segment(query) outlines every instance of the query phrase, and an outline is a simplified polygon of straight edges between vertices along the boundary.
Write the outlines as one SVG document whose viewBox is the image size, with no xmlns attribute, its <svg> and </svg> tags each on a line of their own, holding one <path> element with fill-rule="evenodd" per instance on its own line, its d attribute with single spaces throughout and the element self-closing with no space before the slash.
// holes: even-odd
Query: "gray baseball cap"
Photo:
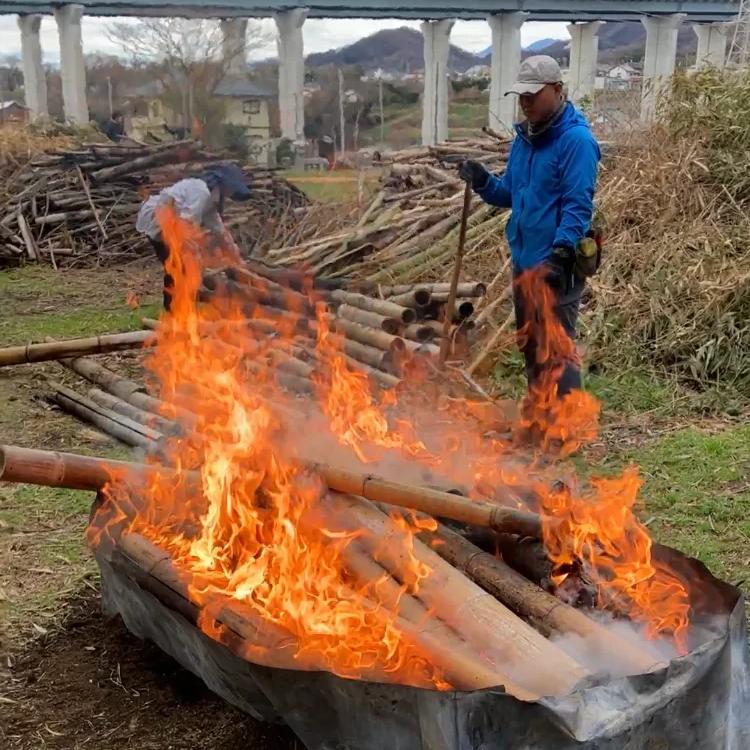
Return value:
<svg viewBox="0 0 750 750">
<path fill-rule="evenodd" d="M 558 64 L 552 57 L 544 55 L 530 56 L 521 63 L 516 82 L 506 94 L 532 95 L 537 93 L 548 84 L 562 83 L 562 73 Z"/>
</svg>

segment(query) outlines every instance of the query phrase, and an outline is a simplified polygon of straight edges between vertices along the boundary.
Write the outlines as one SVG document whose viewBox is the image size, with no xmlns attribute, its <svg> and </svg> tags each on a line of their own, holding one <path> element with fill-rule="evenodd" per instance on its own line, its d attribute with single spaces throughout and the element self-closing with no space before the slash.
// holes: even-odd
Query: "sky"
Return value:
<svg viewBox="0 0 750 750">
<path fill-rule="evenodd" d="M 419 22 L 394 19 L 373 20 L 363 19 L 310 19 L 304 25 L 303 30 L 305 53 L 308 54 L 345 46 L 382 29 L 410 26 L 419 29 Z M 111 22 L 119 19 L 83 16 L 82 27 L 84 53 L 101 52 L 107 54 L 117 54 L 122 51 L 107 38 L 106 29 Z M 474 53 L 481 51 L 491 44 L 489 25 L 483 21 L 457 21 L 451 33 L 451 43 Z M 529 22 L 523 25 L 521 30 L 522 42 L 524 46 L 543 38 L 568 38 L 564 23 Z M 5 54 L 20 54 L 20 34 L 15 16 L 0 16 L 0 49 Z M 52 16 L 44 16 L 40 33 L 45 62 L 59 62 L 59 47 L 56 24 Z M 276 55 L 275 43 L 271 42 L 265 49 L 255 50 L 249 58 L 262 59 Z M 266 19 L 260 22 L 266 26 L 270 36 L 275 32 L 275 26 L 272 20 Z"/>
</svg>

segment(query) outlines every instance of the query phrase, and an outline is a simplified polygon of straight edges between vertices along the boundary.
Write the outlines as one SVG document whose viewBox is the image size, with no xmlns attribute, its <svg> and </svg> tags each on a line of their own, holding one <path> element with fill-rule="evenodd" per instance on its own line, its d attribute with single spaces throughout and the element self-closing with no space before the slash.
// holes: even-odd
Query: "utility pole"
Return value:
<svg viewBox="0 0 750 750">
<path fill-rule="evenodd" d="M 342 157 L 345 152 L 345 130 L 344 107 L 344 79 L 342 70 L 340 67 L 338 70 L 339 96 L 340 131 L 340 150 Z"/>
<path fill-rule="evenodd" d="M 112 118 L 114 113 L 113 100 L 113 90 L 111 78 L 110 76 L 107 76 L 108 100 L 110 118 Z"/>
<path fill-rule="evenodd" d="M 381 145 L 384 144 L 384 118 L 383 95 L 383 89 L 382 76 L 379 79 L 379 102 L 380 124 L 380 141 Z"/>
</svg>

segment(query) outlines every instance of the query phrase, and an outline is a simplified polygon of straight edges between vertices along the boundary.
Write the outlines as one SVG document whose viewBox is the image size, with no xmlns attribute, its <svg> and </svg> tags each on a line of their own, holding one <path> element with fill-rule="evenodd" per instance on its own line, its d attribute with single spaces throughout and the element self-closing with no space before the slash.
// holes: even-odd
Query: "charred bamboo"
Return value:
<svg viewBox="0 0 750 750">
<path fill-rule="evenodd" d="M 360 541 L 372 555 L 406 586 L 416 588 L 415 595 L 439 617 L 456 631 L 462 633 L 471 647 L 477 647 L 493 661 L 497 670 L 503 674 L 506 691 L 523 700 L 532 700 L 541 696 L 568 694 L 589 672 L 544 638 L 493 597 L 443 560 L 419 540 L 410 545 L 409 534 L 397 526 L 375 507 L 360 498 L 348 497 L 341 498 L 366 531 Z M 412 563 L 413 556 L 432 571 L 427 577 L 416 579 Z"/>
<path fill-rule="evenodd" d="M 526 620 L 547 637 L 556 634 L 575 634 L 584 639 L 582 646 L 594 662 L 606 662 L 619 674 L 636 674 L 647 673 L 666 666 L 661 660 L 607 630 L 601 625 L 537 586 L 496 557 L 481 550 L 459 534 L 439 524 L 437 532 L 424 531 L 418 536 L 445 560 Z"/>
</svg>

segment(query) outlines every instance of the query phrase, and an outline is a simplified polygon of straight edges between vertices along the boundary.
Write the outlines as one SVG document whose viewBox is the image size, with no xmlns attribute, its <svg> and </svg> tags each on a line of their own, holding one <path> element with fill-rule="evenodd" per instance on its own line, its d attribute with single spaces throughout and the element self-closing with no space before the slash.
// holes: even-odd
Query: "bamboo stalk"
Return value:
<svg viewBox="0 0 750 750">
<path fill-rule="evenodd" d="M 140 348 L 152 338 L 148 331 L 135 331 L 126 333 L 102 335 L 94 337 L 17 346 L 0 349 L 0 367 L 4 366 L 37 362 L 79 356 L 87 354 L 112 352 L 136 348 Z"/>
<path fill-rule="evenodd" d="M 544 635 L 548 637 L 554 634 L 575 634 L 585 640 L 583 646 L 595 661 L 606 660 L 618 674 L 644 674 L 668 666 L 659 659 L 607 630 L 601 625 L 540 588 L 496 557 L 483 551 L 461 536 L 440 524 L 436 532 L 423 531 L 418 537 L 434 549 L 441 557 L 534 626 Z"/>
<path fill-rule="evenodd" d="M 450 286 L 439 357 L 438 367 L 443 370 L 448 355 L 450 344 L 449 334 L 453 318 L 459 278 L 464 254 L 470 206 L 472 196 L 471 185 L 467 182 L 464 189 L 464 198 L 457 249 Z"/>
<path fill-rule="evenodd" d="M 115 477 L 139 482 L 145 479 L 151 482 L 156 475 L 168 478 L 174 476 L 175 471 L 166 467 L 156 467 L 140 463 L 94 457 L 7 445 L 0 445 L 0 481 L 11 482 L 89 491 L 99 491 Z M 194 477 L 187 472 L 180 472 L 180 476 L 196 479 L 200 487 L 199 477 Z"/>
<path fill-rule="evenodd" d="M 261 612 L 248 604 L 209 594 L 207 603 L 191 599 L 191 590 L 187 583 L 193 576 L 176 563 L 162 550 L 139 534 L 131 532 L 119 540 L 116 550 L 138 568 L 134 571 L 126 565 L 125 569 L 142 587 L 161 598 L 167 589 L 192 606 L 187 607 L 170 596 L 167 603 L 183 613 L 187 613 L 190 620 L 197 625 L 205 616 L 200 613 L 208 611 L 231 632 L 214 635 L 236 653 L 251 662 L 275 668 L 328 671 L 330 667 L 323 653 L 307 652 L 301 658 L 298 638 L 290 631 L 264 617 Z M 498 678 L 487 666 L 475 667 L 477 660 L 460 652 L 456 653 L 434 633 L 418 633 L 410 623 L 396 617 L 396 625 L 409 634 L 423 650 L 433 657 L 432 663 L 444 667 L 447 677 L 453 680 L 457 688 L 465 690 L 498 686 Z M 363 671 L 360 678 L 381 682 L 398 682 L 401 675 L 387 672 L 376 665 Z M 387 618 L 388 614 L 363 601 L 363 606 L 375 611 L 376 616 Z M 232 638 L 230 634 L 237 634 L 243 641 Z M 114 556 L 113 562 L 118 565 L 118 559 Z"/>
<path fill-rule="evenodd" d="M 345 335 L 347 339 L 371 346 L 393 354 L 405 350 L 405 342 L 400 338 L 382 330 L 377 330 L 371 327 L 339 317 L 332 319 L 332 326 L 334 330 Z M 312 330 L 317 330 L 314 325 Z"/>
<path fill-rule="evenodd" d="M 146 448 L 151 448 L 155 442 L 163 437 L 160 433 L 142 425 L 109 409 L 103 408 L 91 400 L 63 386 L 57 385 L 53 399 L 63 410 L 95 426 L 111 436 L 128 445 Z"/>
<path fill-rule="evenodd" d="M 387 318 L 393 318 L 403 323 L 408 325 L 416 320 L 416 314 L 413 309 L 395 303 L 391 300 L 383 300 L 366 296 L 362 294 L 340 291 L 333 291 L 327 294 L 334 301 L 361 309 L 367 311 L 378 314 Z"/>
<path fill-rule="evenodd" d="M 368 502 L 359 498 L 345 495 L 342 499 L 367 531 L 359 542 L 400 581 L 410 587 L 416 583 L 412 561 L 414 557 L 429 568 L 430 574 L 419 581 L 415 594 L 445 622 L 466 638 L 470 646 L 476 645 L 493 661 L 495 668 L 505 676 L 505 689 L 521 700 L 532 700 L 542 696 L 567 695 L 588 674 L 586 670 L 535 631 L 503 605 L 450 565 L 417 539 L 411 542 L 409 535 Z"/>
<path fill-rule="evenodd" d="M 421 287 L 414 290 L 390 297 L 390 301 L 403 306 L 412 308 L 425 307 L 431 302 L 431 293 L 429 289 Z"/>
<path fill-rule="evenodd" d="M 374 312 L 370 312 L 347 304 L 341 304 L 338 309 L 338 316 L 354 323 L 358 323 L 362 325 L 381 330 L 391 335 L 397 334 L 400 327 L 400 323 L 399 319 L 382 315 Z"/>
<path fill-rule="evenodd" d="M 404 327 L 401 333 L 405 338 L 422 343 L 429 342 L 434 338 L 435 332 L 432 327 L 419 323 L 414 323 L 414 324 Z"/>
<path fill-rule="evenodd" d="M 447 518 L 471 525 L 490 528 L 500 532 L 516 533 L 533 538 L 541 538 L 541 519 L 535 514 L 487 502 L 475 500 L 432 489 L 398 483 L 369 475 L 333 467 L 319 462 L 312 462 L 310 467 L 321 475 L 328 487 L 339 492 L 360 496 L 374 502 L 379 502 L 420 511 L 439 518 Z"/>
<path fill-rule="evenodd" d="M 177 424 L 158 415 L 144 410 L 113 395 L 96 388 L 88 390 L 88 397 L 97 404 L 120 414 L 136 422 L 152 428 L 165 435 L 170 435 L 176 432 Z"/>
</svg>

